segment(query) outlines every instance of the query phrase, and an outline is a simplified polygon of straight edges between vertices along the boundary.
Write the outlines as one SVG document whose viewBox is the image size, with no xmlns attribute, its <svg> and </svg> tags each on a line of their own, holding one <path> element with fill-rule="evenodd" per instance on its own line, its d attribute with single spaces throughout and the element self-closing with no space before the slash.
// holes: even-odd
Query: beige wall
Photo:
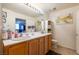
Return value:
<svg viewBox="0 0 79 59">
<path fill-rule="evenodd" d="M 27 16 L 28 15 L 25 15 L 12 11 L 8 9 L 3 8 L 3 11 L 6 11 L 7 13 L 6 25 L 8 25 L 8 27 L 11 31 L 15 31 L 15 18 L 19 18 L 27 20 L 26 21 L 26 31 L 29 31 L 27 27 L 27 26 L 31 25 L 35 25 L 35 18 Z"/>
<path fill-rule="evenodd" d="M 2 7 L 0 3 L 0 55 L 3 54 L 3 46 L 2 35 L 2 16 L 1 15 Z"/>
<path fill-rule="evenodd" d="M 70 48 L 75 50 L 76 48 L 75 49 L 76 45 L 76 35 L 75 37 L 76 31 L 75 29 L 76 25 L 75 27 L 76 14 L 76 9 L 77 11 L 79 7 L 72 7 L 74 8 L 70 8 L 58 11 L 50 13 L 50 17 L 49 15 L 50 21 L 51 19 L 54 23 L 55 31 L 55 38 L 58 42 L 58 44 L 65 47 Z M 73 24 L 56 24 L 55 20 L 56 20 L 58 16 L 62 16 L 68 14 L 68 13 L 72 13 L 73 19 Z"/>
</svg>

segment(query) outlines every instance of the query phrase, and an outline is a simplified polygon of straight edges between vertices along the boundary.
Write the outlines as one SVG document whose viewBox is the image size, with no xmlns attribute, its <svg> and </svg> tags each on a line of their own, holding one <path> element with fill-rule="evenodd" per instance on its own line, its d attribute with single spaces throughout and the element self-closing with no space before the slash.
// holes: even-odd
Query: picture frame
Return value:
<svg viewBox="0 0 79 59">
<path fill-rule="evenodd" d="M 2 11 L 2 13 L 3 23 L 6 23 L 7 13 L 8 12 Z"/>
<path fill-rule="evenodd" d="M 66 15 L 57 17 L 56 22 L 56 24 L 72 24 L 73 22 L 73 18 L 72 14 L 70 14 Z"/>
</svg>

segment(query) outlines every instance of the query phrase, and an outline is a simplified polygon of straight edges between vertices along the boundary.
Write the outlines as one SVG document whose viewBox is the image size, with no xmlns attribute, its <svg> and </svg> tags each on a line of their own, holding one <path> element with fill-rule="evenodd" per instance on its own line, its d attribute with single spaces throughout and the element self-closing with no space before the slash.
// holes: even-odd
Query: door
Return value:
<svg viewBox="0 0 79 59">
<path fill-rule="evenodd" d="M 29 53 L 29 47 L 28 43 L 30 42 L 26 41 L 28 42 L 24 42 L 26 43 L 25 48 L 25 55 L 28 55 Z"/>
<path fill-rule="evenodd" d="M 43 55 L 44 53 L 44 48 L 45 50 L 44 44 L 45 46 L 44 41 L 45 38 L 44 37 L 40 37 L 39 40 L 39 55 Z"/>
<path fill-rule="evenodd" d="M 45 54 L 48 52 L 49 48 L 49 37 L 47 35 L 45 38 Z"/>
<path fill-rule="evenodd" d="M 8 54 L 11 55 L 25 55 L 25 51 L 26 43 L 19 43 L 21 44 L 16 44 L 8 48 Z"/>
<path fill-rule="evenodd" d="M 78 15 L 76 21 L 76 51 L 79 55 L 79 17 Z M 79 13 L 78 11 L 77 15 L 79 14 Z"/>
<path fill-rule="evenodd" d="M 34 40 L 29 41 L 29 55 L 38 55 L 38 39 L 34 39 Z"/>
<path fill-rule="evenodd" d="M 48 44 L 49 50 L 53 49 L 52 48 L 52 35 L 47 36 L 49 37 Z"/>
</svg>

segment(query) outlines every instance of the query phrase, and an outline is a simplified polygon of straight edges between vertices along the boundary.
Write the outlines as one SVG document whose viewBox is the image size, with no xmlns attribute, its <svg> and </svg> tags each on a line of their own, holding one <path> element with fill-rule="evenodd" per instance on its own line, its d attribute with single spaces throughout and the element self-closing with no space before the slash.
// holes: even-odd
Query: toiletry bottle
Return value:
<svg viewBox="0 0 79 59">
<path fill-rule="evenodd" d="M 11 32 L 11 38 L 14 39 L 15 35 L 15 33 L 13 32 Z"/>
</svg>

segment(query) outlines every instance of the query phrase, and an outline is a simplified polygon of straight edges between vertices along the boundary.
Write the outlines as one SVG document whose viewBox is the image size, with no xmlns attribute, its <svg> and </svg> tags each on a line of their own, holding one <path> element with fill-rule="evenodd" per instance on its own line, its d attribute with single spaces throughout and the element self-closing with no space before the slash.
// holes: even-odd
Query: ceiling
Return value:
<svg viewBox="0 0 79 59">
<path fill-rule="evenodd" d="M 46 14 L 47 13 L 51 11 L 55 11 L 54 10 L 55 7 L 58 11 L 59 10 L 72 7 L 77 6 L 79 5 L 78 3 L 35 3 L 37 4 L 33 4 L 43 10 Z"/>
<path fill-rule="evenodd" d="M 77 3 L 31 3 L 31 5 L 32 5 L 38 9 L 43 11 L 44 14 L 47 14 L 51 12 L 51 11 L 60 10 L 67 8 L 74 7 L 74 6 L 78 6 L 79 4 Z M 34 16 L 33 17 L 38 15 L 39 14 L 34 11 L 34 10 L 22 3 L 4 3 L 2 4 L 3 8 L 6 8 L 14 11 L 20 13 L 30 16 Z"/>
<path fill-rule="evenodd" d="M 1 7 L 9 9 L 16 12 L 24 14 L 30 16 L 37 16 L 37 12 L 36 14 L 35 11 L 34 12 L 31 8 L 24 4 L 18 3 L 5 3 L 1 5 L 3 6 Z"/>
</svg>

